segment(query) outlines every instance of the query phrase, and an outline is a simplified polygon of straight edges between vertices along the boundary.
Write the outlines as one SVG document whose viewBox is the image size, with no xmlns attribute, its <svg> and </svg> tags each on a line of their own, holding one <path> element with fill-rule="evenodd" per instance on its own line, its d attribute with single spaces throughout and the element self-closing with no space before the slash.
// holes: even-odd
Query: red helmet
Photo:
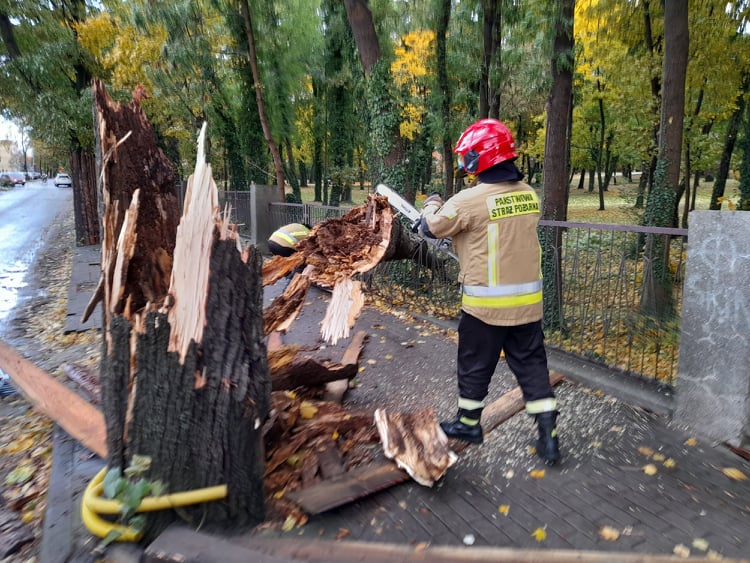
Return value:
<svg viewBox="0 0 750 563">
<path fill-rule="evenodd" d="M 482 119 L 469 126 L 461 135 L 454 150 L 459 156 L 459 169 L 464 168 L 468 174 L 477 174 L 499 163 L 516 158 L 515 143 L 512 134 L 505 124 L 495 119 Z"/>
</svg>

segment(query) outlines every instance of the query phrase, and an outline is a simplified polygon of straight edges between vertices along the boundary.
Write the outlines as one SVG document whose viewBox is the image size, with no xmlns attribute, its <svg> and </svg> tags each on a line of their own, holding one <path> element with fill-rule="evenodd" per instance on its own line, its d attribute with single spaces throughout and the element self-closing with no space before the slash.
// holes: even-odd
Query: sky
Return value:
<svg viewBox="0 0 750 563">
<path fill-rule="evenodd" d="M 9 139 L 14 140 L 16 144 L 20 146 L 20 134 L 18 129 L 15 124 L 11 122 L 0 116 L 0 140 L 4 140 Z"/>
</svg>

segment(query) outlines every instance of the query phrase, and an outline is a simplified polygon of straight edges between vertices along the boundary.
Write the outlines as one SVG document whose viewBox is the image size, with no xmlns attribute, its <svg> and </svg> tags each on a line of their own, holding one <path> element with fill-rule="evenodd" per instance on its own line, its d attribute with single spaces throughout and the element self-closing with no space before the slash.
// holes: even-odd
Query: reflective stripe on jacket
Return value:
<svg viewBox="0 0 750 563">
<path fill-rule="evenodd" d="M 270 236 L 269 240 L 275 242 L 281 246 L 287 248 L 293 248 L 299 241 L 308 237 L 311 231 L 304 224 L 293 223 L 282 226 L 278 229 Z"/>
<path fill-rule="evenodd" d="M 448 200 L 442 207 L 427 206 L 422 213 L 431 233 L 438 238 L 452 237 L 455 251 L 459 258 L 461 269 L 458 280 L 463 284 L 462 309 L 488 324 L 506 326 L 513 326 L 541 320 L 542 316 L 541 248 L 538 240 L 537 227 L 541 210 L 539 200 L 533 189 L 523 182 L 507 182 L 496 184 L 480 184 L 463 190 Z"/>
</svg>

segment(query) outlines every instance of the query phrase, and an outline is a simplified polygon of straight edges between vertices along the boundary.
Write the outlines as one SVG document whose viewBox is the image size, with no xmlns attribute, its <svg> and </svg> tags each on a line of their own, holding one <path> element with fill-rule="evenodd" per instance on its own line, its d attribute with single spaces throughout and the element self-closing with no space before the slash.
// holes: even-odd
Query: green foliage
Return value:
<svg viewBox="0 0 750 563">
<path fill-rule="evenodd" d="M 152 496 L 158 496 L 164 493 L 164 487 L 162 483 L 157 481 L 148 481 L 143 476 L 150 470 L 151 458 L 146 456 L 134 455 L 129 466 L 123 471 L 118 467 L 109 468 L 102 482 L 102 494 L 104 498 L 118 501 L 121 505 L 120 513 L 118 517 L 119 522 L 134 529 L 138 532 L 142 532 L 145 527 L 146 521 L 144 516 L 135 513 L 145 497 Z M 102 541 L 100 547 L 117 540 L 119 533 L 112 532 Z"/>
</svg>

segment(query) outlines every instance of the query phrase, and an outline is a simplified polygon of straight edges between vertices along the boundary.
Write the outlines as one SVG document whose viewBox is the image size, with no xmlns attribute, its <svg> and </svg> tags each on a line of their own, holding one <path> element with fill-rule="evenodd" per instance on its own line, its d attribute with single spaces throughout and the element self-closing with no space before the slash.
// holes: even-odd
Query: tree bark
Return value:
<svg viewBox="0 0 750 563">
<path fill-rule="evenodd" d="M 547 105 L 547 120 L 544 163 L 544 191 L 542 219 L 564 221 L 567 217 L 567 203 L 569 191 L 568 179 L 570 131 L 574 37 L 573 30 L 574 0 L 556 0 L 555 32 L 551 65 L 552 85 Z M 547 229 L 542 241 L 544 271 L 545 323 L 553 325 L 563 321 L 560 306 L 562 299 L 562 272 L 561 263 L 562 229 Z"/>
<path fill-rule="evenodd" d="M 102 267 L 104 334 L 101 367 L 101 394 L 107 429 L 107 445 L 110 467 L 126 468 L 136 453 L 152 460 L 146 479 L 163 482 L 170 493 L 226 483 L 229 491 L 226 500 L 180 509 L 180 516 L 209 528 L 240 529 L 258 524 L 264 519 L 263 463 L 260 428 L 269 411 L 270 387 L 262 324 L 261 255 L 251 248 L 240 251 L 236 228 L 219 215 L 217 191 L 203 152 L 204 129 L 201 135 L 195 174 L 188 181 L 184 214 L 178 228 L 178 208 L 172 166 L 157 146 L 154 135 L 137 101 L 124 107 L 112 101 L 99 81 L 94 84 L 103 172 L 102 192 L 105 204 Z M 151 538 L 178 517 L 175 512 L 150 513 L 144 537 Z"/>
<path fill-rule="evenodd" d="M 675 226 L 675 203 L 679 185 L 682 145 L 686 75 L 689 44 L 688 15 L 683 1 L 678 0 L 666 0 L 664 24 L 665 30 L 665 48 L 663 66 L 663 77 L 662 104 L 659 139 L 659 156 L 652 189 L 647 200 L 645 221 L 648 226 L 667 227 Z M 647 252 L 653 271 L 653 283 L 644 287 L 640 306 L 644 311 L 662 317 L 669 317 L 672 312 L 672 277 L 665 259 L 667 255 L 664 248 L 666 237 L 654 237 L 653 243 Z"/>
</svg>

